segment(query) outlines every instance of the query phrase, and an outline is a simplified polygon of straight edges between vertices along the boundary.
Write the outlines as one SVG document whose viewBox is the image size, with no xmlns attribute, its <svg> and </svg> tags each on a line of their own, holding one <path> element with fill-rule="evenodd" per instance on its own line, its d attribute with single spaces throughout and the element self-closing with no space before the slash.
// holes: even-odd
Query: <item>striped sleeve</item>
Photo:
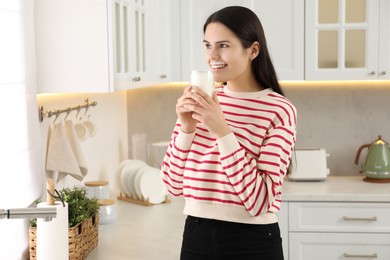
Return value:
<svg viewBox="0 0 390 260">
<path fill-rule="evenodd" d="M 268 195 L 265 202 L 268 206 L 267 210 L 276 212 L 280 210 L 282 187 L 284 178 L 287 172 L 290 162 L 295 142 L 295 126 L 279 126 L 270 130 L 268 136 L 264 141 L 262 146 L 257 164 L 257 168 L 259 169 L 260 175 L 266 184 Z"/>
<path fill-rule="evenodd" d="M 186 160 L 190 151 L 190 147 L 195 134 L 196 133 L 192 133 L 188 134 L 181 131 L 179 122 L 177 122 L 174 129 L 170 143 L 164 158 L 161 170 L 161 176 L 163 181 L 166 185 L 168 192 L 174 196 L 178 196 L 183 195 L 183 174 L 185 166 Z"/>
<path fill-rule="evenodd" d="M 221 155 L 221 164 L 230 182 L 249 213 L 255 217 L 267 211 L 278 212 L 281 203 L 280 198 L 283 179 L 287 171 L 295 141 L 295 119 L 292 125 L 284 126 L 281 122 L 270 129 L 265 137 L 260 149 L 260 153 L 258 158 L 253 156 L 241 146 L 239 142 L 233 133 L 218 140 L 218 144 Z"/>
</svg>

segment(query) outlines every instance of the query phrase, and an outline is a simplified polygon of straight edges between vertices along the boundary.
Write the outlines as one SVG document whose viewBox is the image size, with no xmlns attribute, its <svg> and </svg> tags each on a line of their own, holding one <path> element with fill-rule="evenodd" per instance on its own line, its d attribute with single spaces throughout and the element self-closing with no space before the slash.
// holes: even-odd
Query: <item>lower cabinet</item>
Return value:
<svg viewBox="0 0 390 260">
<path fill-rule="evenodd" d="M 327 233 L 309 233 L 291 232 L 289 236 L 289 260 L 320 260 L 365 259 L 386 260 L 390 259 L 390 234 L 356 233 L 332 233 L 330 231 Z"/>
<path fill-rule="evenodd" d="M 363 203 L 353 202 L 284 202 L 279 218 L 284 249 L 285 259 L 296 260 L 310 260 L 314 259 L 318 260 L 363 259 L 390 259 L 390 203 L 373 203 L 367 202 Z"/>
</svg>

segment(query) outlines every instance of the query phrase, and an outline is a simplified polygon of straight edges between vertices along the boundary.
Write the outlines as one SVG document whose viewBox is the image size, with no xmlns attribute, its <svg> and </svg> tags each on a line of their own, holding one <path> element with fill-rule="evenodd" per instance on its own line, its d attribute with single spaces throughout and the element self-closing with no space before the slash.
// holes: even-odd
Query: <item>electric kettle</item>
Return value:
<svg viewBox="0 0 390 260">
<path fill-rule="evenodd" d="M 361 153 L 363 149 L 368 148 L 368 152 L 363 165 L 361 173 L 366 176 L 365 181 L 376 182 L 390 182 L 390 148 L 389 144 L 382 139 L 381 135 L 379 135 L 377 140 L 376 140 L 370 144 L 365 144 L 360 146 L 357 152 L 355 159 L 355 164 L 358 165 L 359 160 Z"/>
</svg>

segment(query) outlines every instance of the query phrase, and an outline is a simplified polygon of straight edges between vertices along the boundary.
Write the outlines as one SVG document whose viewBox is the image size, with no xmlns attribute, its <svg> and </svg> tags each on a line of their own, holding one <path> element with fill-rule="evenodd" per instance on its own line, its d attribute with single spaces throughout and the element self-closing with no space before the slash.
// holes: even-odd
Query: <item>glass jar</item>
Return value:
<svg viewBox="0 0 390 260">
<path fill-rule="evenodd" d="M 111 199 L 98 199 L 97 201 L 99 205 L 99 224 L 103 225 L 111 223 L 117 218 L 117 209 L 115 203 L 115 201 Z"/>
<path fill-rule="evenodd" d="M 84 183 L 86 190 L 88 199 L 89 198 L 103 199 L 107 199 L 110 197 L 109 194 L 108 181 L 89 181 Z"/>
</svg>

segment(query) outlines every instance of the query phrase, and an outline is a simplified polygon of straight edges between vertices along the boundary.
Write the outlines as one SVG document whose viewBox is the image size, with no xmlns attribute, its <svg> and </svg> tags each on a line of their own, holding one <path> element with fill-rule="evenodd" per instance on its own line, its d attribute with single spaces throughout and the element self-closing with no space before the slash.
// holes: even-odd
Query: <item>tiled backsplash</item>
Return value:
<svg viewBox="0 0 390 260">
<path fill-rule="evenodd" d="M 304 82 L 282 83 L 286 96 L 296 105 L 298 112 L 298 131 L 296 148 L 308 148 L 323 147 L 330 155 L 327 160 L 331 175 L 357 175 L 360 168 L 354 165 L 354 159 L 358 148 L 363 144 L 373 142 L 380 133 L 384 139 L 390 141 L 390 82 L 369 81 L 359 82 Z M 176 120 L 175 106 L 177 99 L 181 94 L 186 83 L 132 90 L 127 92 L 128 114 L 128 126 L 129 136 L 135 133 L 147 133 L 147 143 L 169 140 Z M 132 154 L 130 149 L 130 159 Z"/>
</svg>

